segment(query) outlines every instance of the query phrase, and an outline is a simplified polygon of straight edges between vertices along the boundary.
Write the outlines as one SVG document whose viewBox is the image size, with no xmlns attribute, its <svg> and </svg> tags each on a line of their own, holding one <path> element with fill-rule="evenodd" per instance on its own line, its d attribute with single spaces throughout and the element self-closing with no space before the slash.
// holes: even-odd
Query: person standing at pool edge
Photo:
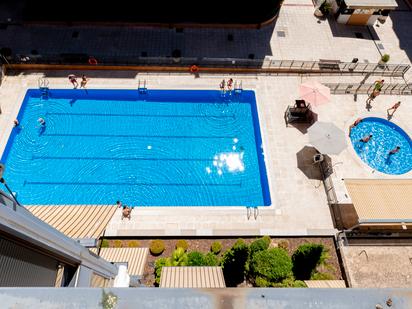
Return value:
<svg viewBox="0 0 412 309">
<path fill-rule="evenodd" d="M 78 84 L 78 83 L 75 75 L 73 74 L 72 74 L 68 75 L 69 82 L 70 81 L 73 85 L 75 90 L 76 88 L 77 90 Z"/>
<path fill-rule="evenodd" d="M 387 113 L 388 119 L 389 121 L 393 116 L 396 111 L 400 106 L 401 105 L 401 101 L 399 101 L 392 106 L 392 107 L 387 109 Z M 389 113 L 390 110 L 393 110 L 392 113 Z"/>
<path fill-rule="evenodd" d="M 225 88 L 225 80 L 223 79 L 220 84 L 220 89 L 224 94 Z"/>
</svg>

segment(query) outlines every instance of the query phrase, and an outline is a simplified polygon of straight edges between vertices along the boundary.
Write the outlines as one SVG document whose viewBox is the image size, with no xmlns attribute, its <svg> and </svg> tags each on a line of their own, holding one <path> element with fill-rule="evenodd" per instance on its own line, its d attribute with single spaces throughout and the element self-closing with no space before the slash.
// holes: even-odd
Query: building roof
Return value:
<svg viewBox="0 0 412 309">
<path fill-rule="evenodd" d="M 346 285 L 344 280 L 306 280 L 304 281 L 308 288 L 346 288 Z"/>
<path fill-rule="evenodd" d="M 222 268 L 220 267 L 198 267 L 193 266 L 189 267 L 163 267 L 161 274 L 160 287 L 163 288 L 225 288 L 225 283 Z"/>
<path fill-rule="evenodd" d="M 40 219 L 71 238 L 92 238 L 97 239 L 102 235 L 108 223 L 111 219 L 117 209 L 117 205 L 104 206 L 82 205 L 78 205 L 76 206 L 27 206 L 26 208 L 34 215 Z"/>
<path fill-rule="evenodd" d="M 364 179 L 345 179 L 345 184 L 359 219 L 359 223 L 403 223 L 412 222 L 412 179 L 376 179 L 372 180 Z"/>
<path fill-rule="evenodd" d="M 396 0 L 345 0 L 346 5 L 350 8 L 356 8 L 354 7 L 365 8 L 375 8 L 388 9 L 392 8 L 393 9 L 398 7 Z"/>
<path fill-rule="evenodd" d="M 146 266 L 147 258 L 149 252 L 149 248 L 101 248 L 99 256 L 108 261 L 115 263 L 119 263 L 123 262 L 127 263 L 128 274 L 135 276 L 143 276 L 145 267 Z M 92 251 L 96 253 L 93 249 Z"/>
</svg>

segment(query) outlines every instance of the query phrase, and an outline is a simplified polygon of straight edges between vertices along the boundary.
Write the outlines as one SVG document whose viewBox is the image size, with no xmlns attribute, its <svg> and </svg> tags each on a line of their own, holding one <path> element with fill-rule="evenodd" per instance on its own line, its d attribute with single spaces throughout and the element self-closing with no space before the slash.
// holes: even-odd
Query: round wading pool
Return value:
<svg viewBox="0 0 412 309">
<path fill-rule="evenodd" d="M 360 158 L 372 168 L 386 174 L 393 174 L 397 175 L 404 174 L 412 170 L 412 141 L 405 131 L 393 123 L 381 118 L 373 117 L 366 117 L 357 126 L 353 127 L 350 134 L 350 138 L 355 151 Z M 361 139 L 369 135 L 373 134 L 368 142 L 362 142 Z M 389 152 L 399 146 L 400 150 L 396 153 L 390 155 Z"/>
</svg>

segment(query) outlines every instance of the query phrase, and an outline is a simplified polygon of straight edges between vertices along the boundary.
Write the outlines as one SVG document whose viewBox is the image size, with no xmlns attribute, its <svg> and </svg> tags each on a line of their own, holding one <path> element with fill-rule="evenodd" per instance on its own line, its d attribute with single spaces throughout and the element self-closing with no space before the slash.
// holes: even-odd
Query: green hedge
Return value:
<svg viewBox="0 0 412 309">
<path fill-rule="evenodd" d="M 219 264 L 219 258 L 212 252 L 208 252 L 204 257 L 204 266 L 218 266 Z"/>
</svg>

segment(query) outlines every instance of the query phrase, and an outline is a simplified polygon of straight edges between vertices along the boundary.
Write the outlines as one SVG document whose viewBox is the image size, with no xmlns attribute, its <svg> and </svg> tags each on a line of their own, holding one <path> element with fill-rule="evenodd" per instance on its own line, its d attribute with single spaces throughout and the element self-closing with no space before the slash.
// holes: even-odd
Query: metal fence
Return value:
<svg viewBox="0 0 412 309">
<path fill-rule="evenodd" d="M 321 59 L 317 61 L 285 60 L 274 60 L 269 57 L 253 59 L 254 55 L 250 55 L 252 59 L 232 58 L 189 57 L 168 57 L 104 56 L 94 57 L 98 65 L 107 66 L 161 66 L 188 67 L 192 65 L 196 65 L 200 67 L 209 68 L 259 69 L 267 72 L 271 71 L 301 73 L 349 73 L 361 75 L 368 74 L 375 74 L 383 76 L 403 76 L 409 69 L 411 65 L 403 64 L 387 64 L 383 65 L 375 63 L 364 63 L 342 62 L 338 60 L 333 60 Z M 63 54 L 33 55 L 28 56 L 22 55 L 18 55 L 7 57 L 2 61 L 11 64 L 57 64 L 88 65 L 90 58 L 89 54 L 68 53 Z"/>
<path fill-rule="evenodd" d="M 330 88 L 332 94 L 371 94 L 374 89 L 374 84 L 368 83 L 369 84 L 363 83 L 365 84 L 357 83 L 325 83 L 324 85 Z M 405 83 L 391 83 L 387 84 L 385 83 L 381 89 L 380 94 L 391 95 L 412 95 L 412 83 L 407 84 Z"/>
</svg>

